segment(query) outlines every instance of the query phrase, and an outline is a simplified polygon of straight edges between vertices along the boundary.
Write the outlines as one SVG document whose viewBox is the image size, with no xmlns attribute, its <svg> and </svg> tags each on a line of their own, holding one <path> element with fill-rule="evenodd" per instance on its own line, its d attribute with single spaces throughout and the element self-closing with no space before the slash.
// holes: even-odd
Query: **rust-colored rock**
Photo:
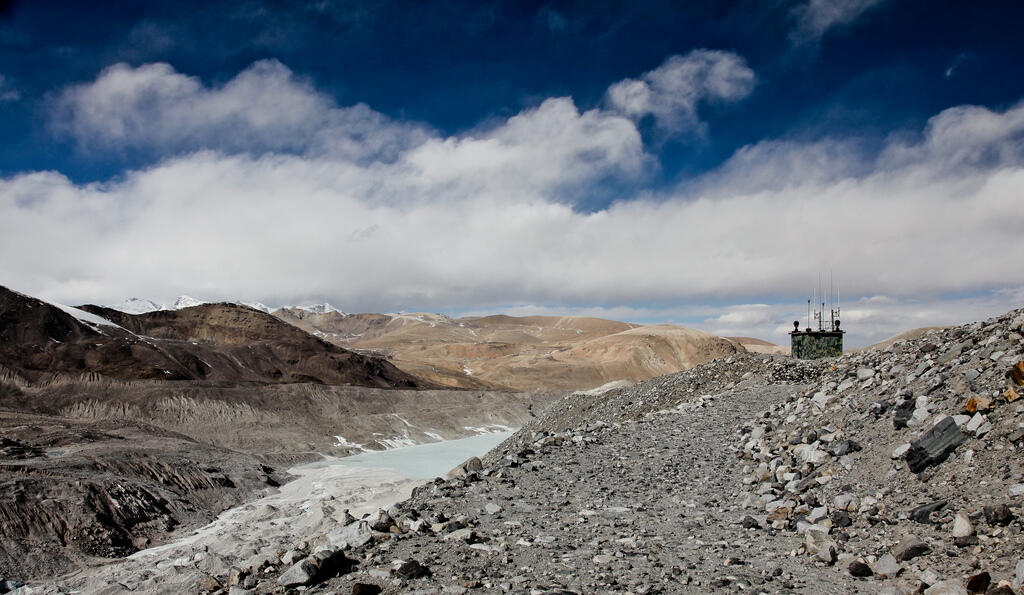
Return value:
<svg viewBox="0 0 1024 595">
<path fill-rule="evenodd" d="M 985 412 L 992 408 L 993 399 L 982 395 L 972 395 L 964 405 L 964 410 L 972 414 L 980 411 Z"/>
<path fill-rule="evenodd" d="M 991 578 L 989 572 L 981 572 L 970 577 L 967 581 L 965 585 L 969 593 L 985 593 L 988 589 L 991 583 Z"/>
<path fill-rule="evenodd" d="M 1021 361 L 1016 364 L 1011 369 L 1009 373 L 1010 378 L 1015 385 L 1020 386 L 1024 386 L 1024 361 Z"/>
<path fill-rule="evenodd" d="M 1013 402 L 1020 399 L 1020 395 L 1012 386 L 1005 391 L 1004 396 L 1007 402 Z"/>
</svg>

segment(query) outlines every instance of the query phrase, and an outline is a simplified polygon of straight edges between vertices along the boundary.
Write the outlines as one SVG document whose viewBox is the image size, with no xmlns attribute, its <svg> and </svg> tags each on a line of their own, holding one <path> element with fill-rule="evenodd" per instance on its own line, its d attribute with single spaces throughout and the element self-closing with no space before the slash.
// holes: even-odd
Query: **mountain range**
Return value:
<svg viewBox="0 0 1024 595">
<path fill-rule="evenodd" d="M 331 344 L 387 359 L 406 372 L 436 384 L 456 388 L 528 391 L 590 389 L 615 381 L 635 382 L 690 368 L 705 361 L 738 352 L 788 353 L 787 348 L 749 337 L 724 338 L 693 329 L 672 325 L 642 325 L 588 317 L 514 317 L 502 315 L 456 318 L 434 313 L 348 314 L 326 303 L 272 309 L 260 304 L 237 302 L 270 314 Z M 189 309 L 205 302 L 181 295 L 173 305 L 162 307 L 151 301 L 133 298 L 109 308 L 131 313 Z"/>
</svg>

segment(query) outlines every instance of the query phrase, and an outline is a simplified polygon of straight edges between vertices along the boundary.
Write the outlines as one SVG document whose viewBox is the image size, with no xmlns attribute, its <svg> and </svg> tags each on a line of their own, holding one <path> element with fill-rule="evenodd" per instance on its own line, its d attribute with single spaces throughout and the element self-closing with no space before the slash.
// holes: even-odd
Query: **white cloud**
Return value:
<svg viewBox="0 0 1024 595">
<path fill-rule="evenodd" d="M 19 90 L 13 87 L 9 80 L 4 75 L 0 74 L 0 103 L 11 101 L 16 101 L 21 98 L 21 94 Z"/>
<path fill-rule="evenodd" d="M 607 92 L 607 102 L 610 107 L 636 120 L 652 115 L 658 127 L 669 132 L 703 134 L 706 125 L 699 119 L 698 108 L 703 103 L 730 102 L 742 99 L 752 91 L 756 77 L 743 58 L 733 53 L 713 50 L 694 50 L 684 56 L 671 56 L 659 67 L 642 75 L 641 79 L 626 79 L 610 86 Z"/>
<path fill-rule="evenodd" d="M 95 81 L 70 87 L 56 99 L 52 128 L 75 139 L 84 149 L 147 149 L 162 153 L 210 148 L 230 152 L 253 152 L 270 151 L 315 154 L 328 153 L 351 159 L 392 158 L 400 151 L 426 140 L 427 133 L 419 127 L 395 123 L 362 104 L 341 108 L 275 59 L 258 61 L 220 87 L 205 87 L 198 78 L 178 73 L 167 63 L 155 63 L 134 67 L 121 63 L 105 68 Z"/>
<path fill-rule="evenodd" d="M 831 29 L 852 23 L 860 17 L 866 11 L 882 2 L 884 0 L 809 0 L 806 4 L 798 5 L 790 12 L 796 23 L 790 34 L 791 39 L 795 44 L 816 43 Z"/>
<path fill-rule="evenodd" d="M 0 283 L 61 302 L 115 303 L 133 295 L 167 302 L 179 294 L 283 304 L 324 298 L 348 311 L 531 309 L 581 305 L 571 311 L 635 321 L 698 320 L 709 330 L 781 340 L 801 310 L 817 272 L 833 270 L 848 299 L 850 340 L 865 341 L 886 333 L 1020 304 L 1022 236 L 1019 229 L 1020 188 L 1024 186 L 1024 105 L 1000 112 L 963 105 L 937 114 L 913 141 L 895 136 L 876 157 L 845 141 L 765 141 L 742 149 L 718 170 L 678 189 L 619 202 L 599 212 L 580 212 L 573 205 L 612 180 L 641 180 L 652 164 L 633 121 L 612 110 L 580 111 L 570 98 L 552 98 L 489 129 L 445 137 L 414 127 L 416 142 L 395 141 L 389 159 L 368 159 L 358 149 L 306 149 L 299 153 L 233 153 L 225 149 L 186 153 L 104 183 L 76 185 L 58 172 L 37 172 L 0 179 Z M 180 96 L 201 102 L 231 86 L 211 90 L 166 69 L 156 68 L 157 97 Z M 128 114 L 108 137 L 144 143 L 144 124 Z M 370 137 L 396 135 L 396 125 L 379 115 L 359 118 Z M 340 111 L 308 88 L 313 113 Z M 262 120 L 235 101 L 236 109 L 258 137 Z M 942 296 L 966 293 L 983 297 L 957 300 Z M 748 305 L 716 308 L 701 303 Z"/>
</svg>

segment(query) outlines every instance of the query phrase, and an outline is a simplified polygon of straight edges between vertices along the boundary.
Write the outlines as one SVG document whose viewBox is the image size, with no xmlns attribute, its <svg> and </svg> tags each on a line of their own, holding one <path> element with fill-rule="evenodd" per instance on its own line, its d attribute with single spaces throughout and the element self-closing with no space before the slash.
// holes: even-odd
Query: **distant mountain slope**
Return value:
<svg viewBox="0 0 1024 595">
<path fill-rule="evenodd" d="M 759 339 L 748 337 L 725 337 L 726 339 L 741 344 L 748 352 L 755 353 L 760 353 L 786 355 L 790 355 L 791 351 L 791 347 L 787 345 L 778 345 Z"/>
<path fill-rule="evenodd" d="M 172 380 L 200 380 L 210 382 L 272 384 L 297 382 L 378 387 L 415 387 L 427 385 L 381 358 L 358 354 L 317 339 L 265 313 L 234 304 L 207 304 L 174 311 L 158 311 L 136 315 L 98 306 L 84 306 L 79 310 L 61 307 L 0 287 L 0 365 L 21 372 L 29 381 L 47 374 L 98 375 L 121 380 L 161 379 Z"/>
<path fill-rule="evenodd" d="M 933 326 L 929 327 L 922 327 L 909 330 L 900 333 L 876 343 L 868 346 L 846 350 L 845 353 L 860 353 L 872 350 L 883 350 L 892 345 L 898 342 L 917 339 L 929 331 L 942 331 L 953 327 L 945 326 Z"/>
<path fill-rule="evenodd" d="M 444 385 L 466 388 L 505 388 L 517 390 L 553 390 L 593 388 L 615 380 L 641 380 L 690 368 L 704 361 L 743 350 L 742 346 L 700 331 L 669 325 L 652 327 L 589 317 L 516 317 L 500 315 L 454 319 L 440 314 L 416 313 L 388 314 L 343 314 L 336 312 L 317 314 L 284 307 L 274 312 L 278 318 L 338 345 L 387 355 L 399 367 L 413 374 Z"/>
</svg>

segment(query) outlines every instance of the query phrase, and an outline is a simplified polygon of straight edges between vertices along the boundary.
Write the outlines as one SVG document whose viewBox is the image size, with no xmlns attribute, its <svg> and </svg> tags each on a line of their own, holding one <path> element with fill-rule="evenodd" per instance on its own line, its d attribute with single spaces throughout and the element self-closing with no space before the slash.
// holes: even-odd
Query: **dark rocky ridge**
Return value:
<svg viewBox="0 0 1024 595">
<path fill-rule="evenodd" d="M 167 539 L 169 530 L 181 525 L 194 526 L 211 521 L 219 512 L 248 500 L 268 486 L 277 486 L 287 478 L 255 457 L 199 444 L 179 434 L 143 424 L 120 421 L 91 423 L 56 417 L 0 412 L 0 576 L 27 579 L 47 578 L 105 558 L 120 557 Z"/>
<path fill-rule="evenodd" d="M 243 383 L 268 384 L 304 382 L 400 388 L 426 387 L 431 385 L 401 371 L 384 359 L 355 353 L 323 341 L 258 310 L 233 304 L 209 304 L 181 310 L 132 315 L 96 306 L 82 306 L 83 310 L 108 319 L 123 328 L 100 325 L 87 325 L 62 310 L 47 303 L 0 287 L 0 364 L 19 372 L 29 381 L 42 380 L 55 374 L 95 375 L 122 380 L 156 379 L 165 380 L 190 380 L 236 385 Z"/>
</svg>

